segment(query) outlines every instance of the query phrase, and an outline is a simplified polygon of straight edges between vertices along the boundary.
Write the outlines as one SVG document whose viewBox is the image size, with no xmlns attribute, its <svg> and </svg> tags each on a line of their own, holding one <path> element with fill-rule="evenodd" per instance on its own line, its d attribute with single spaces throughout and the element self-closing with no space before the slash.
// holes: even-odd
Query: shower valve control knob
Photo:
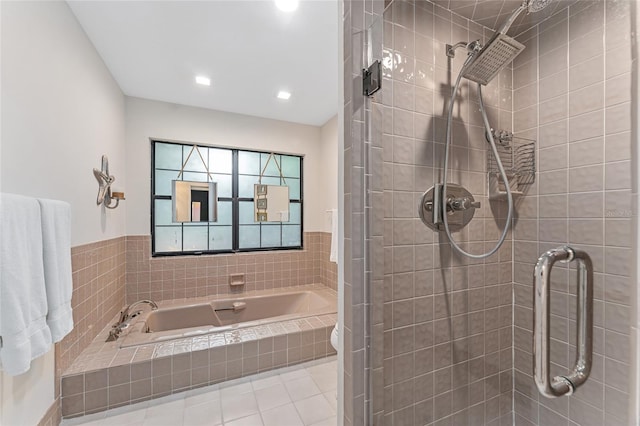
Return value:
<svg viewBox="0 0 640 426">
<path fill-rule="evenodd" d="M 472 199 L 468 197 L 464 197 L 462 198 L 450 198 L 448 201 L 448 205 L 451 210 L 455 211 L 459 211 L 466 210 L 470 208 L 480 208 L 481 205 L 479 201 L 477 202 Z"/>
</svg>

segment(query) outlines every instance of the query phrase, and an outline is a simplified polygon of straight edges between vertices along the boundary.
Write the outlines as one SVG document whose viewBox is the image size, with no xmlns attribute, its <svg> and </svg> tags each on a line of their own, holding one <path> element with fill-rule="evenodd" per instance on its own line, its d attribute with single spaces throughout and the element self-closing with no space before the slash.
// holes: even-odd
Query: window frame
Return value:
<svg viewBox="0 0 640 426">
<path fill-rule="evenodd" d="M 272 151 L 268 152 L 253 149 L 237 148 L 225 146 L 209 145 L 168 140 L 154 138 L 150 138 L 151 160 L 150 222 L 151 228 L 151 257 L 182 256 L 194 256 L 241 253 L 292 250 L 304 250 L 304 155 Z M 231 180 L 232 192 L 231 197 L 217 197 L 217 201 L 231 202 L 232 212 L 231 224 L 232 232 L 232 248 L 219 250 L 205 250 L 162 252 L 157 252 L 155 245 L 155 200 L 172 200 L 171 195 L 156 195 L 156 181 L 155 176 L 156 170 L 155 161 L 156 143 L 179 145 L 183 147 L 191 147 L 195 145 L 199 148 L 208 148 L 229 150 L 232 154 L 232 161 Z M 300 200 L 289 200 L 290 204 L 300 204 L 300 244 L 295 246 L 258 247 L 254 248 L 240 248 L 239 236 L 240 232 L 239 208 L 240 202 L 252 202 L 255 198 L 239 197 L 239 178 L 238 155 L 241 151 L 268 155 L 271 154 L 298 157 L 300 161 Z M 287 222 L 272 222 L 281 224 L 280 233 L 282 238 L 282 224 Z M 184 246 L 184 232 L 182 232 L 182 246 Z M 209 236 L 210 226 L 207 226 L 207 236 Z M 184 224 L 179 225 L 184 231 Z M 182 161 L 184 165 L 184 148 Z M 261 226 L 260 222 L 255 223 Z M 260 231 L 262 233 L 262 225 Z"/>
</svg>

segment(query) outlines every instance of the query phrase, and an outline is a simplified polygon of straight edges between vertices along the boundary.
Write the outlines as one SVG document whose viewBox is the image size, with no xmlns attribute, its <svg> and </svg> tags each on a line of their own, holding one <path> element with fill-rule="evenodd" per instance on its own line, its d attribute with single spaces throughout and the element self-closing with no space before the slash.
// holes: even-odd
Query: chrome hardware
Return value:
<svg viewBox="0 0 640 426">
<path fill-rule="evenodd" d="M 481 205 L 480 202 L 476 202 L 469 198 L 468 197 L 456 198 L 449 197 L 447 201 L 448 210 L 457 211 L 461 211 L 466 210 L 470 208 L 480 208 Z"/>
<path fill-rule="evenodd" d="M 363 78 L 363 96 L 371 96 L 375 93 L 380 90 L 382 83 L 382 72 L 381 63 L 379 60 L 375 60 L 370 66 L 362 71 L 363 73 L 362 80 Z"/>
<path fill-rule="evenodd" d="M 96 202 L 97 205 L 104 204 L 105 207 L 111 209 L 118 207 L 120 200 L 125 200 L 124 193 L 112 191 L 111 186 L 115 180 L 115 176 L 110 175 L 108 157 L 103 154 L 101 161 L 101 169 L 99 170 L 94 168 L 93 173 L 99 184 L 99 190 Z M 113 202 L 115 199 L 115 205 Z"/>
<path fill-rule="evenodd" d="M 154 302 L 150 300 L 141 300 L 136 302 L 135 302 L 125 308 L 120 314 L 119 319 L 117 323 L 113 325 L 106 342 L 114 341 L 117 340 L 121 333 L 125 330 L 130 326 L 133 319 L 141 314 L 143 310 L 138 310 L 130 314 L 129 312 L 136 306 L 142 304 L 149 304 L 152 310 L 158 310 L 158 305 Z"/>
<path fill-rule="evenodd" d="M 474 217 L 475 209 L 480 208 L 480 202 L 476 202 L 473 196 L 466 189 L 459 185 L 449 183 L 447 186 L 447 193 L 446 197 L 442 195 L 443 184 L 436 184 L 426 192 L 422 196 L 419 208 L 419 215 L 424 224 L 436 231 L 444 230 L 444 225 L 442 217 L 442 212 L 443 208 L 442 203 L 446 203 L 449 227 L 454 232 L 463 228 Z"/>
<path fill-rule="evenodd" d="M 130 310 L 132 310 L 134 306 L 145 303 L 150 305 L 152 310 L 156 310 L 158 309 L 158 305 L 154 302 L 150 300 L 141 300 L 131 304 L 122 311 L 121 314 L 119 322 L 121 323 L 136 316 L 142 311 L 139 311 L 133 314 L 134 315 L 129 315 Z"/>
<path fill-rule="evenodd" d="M 568 247 L 562 247 L 545 252 L 539 259 L 534 270 L 534 322 L 533 343 L 534 365 L 534 379 L 539 392 L 546 397 L 552 398 L 571 394 L 587 380 L 591 371 L 592 359 L 593 331 L 593 268 L 591 259 L 586 252 Z M 550 378 L 550 278 L 552 267 L 557 261 L 568 263 L 574 260 L 578 261 L 577 270 L 578 279 L 577 298 L 578 307 L 577 314 L 577 351 L 576 360 L 572 371 L 569 375 Z"/>
<path fill-rule="evenodd" d="M 470 54 L 474 54 L 482 49 L 482 45 L 478 39 L 469 43 L 465 42 L 459 42 L 453 45 L 446 44 L 446 53 L 447 57 L 451 58 L 455 58 L 455 51 L 459 48 L 466 48 Z"/>
</svg>

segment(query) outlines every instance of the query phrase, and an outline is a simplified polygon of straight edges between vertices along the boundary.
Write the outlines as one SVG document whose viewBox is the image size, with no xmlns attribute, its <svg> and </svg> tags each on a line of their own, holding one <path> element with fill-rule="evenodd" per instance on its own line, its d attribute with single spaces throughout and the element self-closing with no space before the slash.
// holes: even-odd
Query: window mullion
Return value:
<svg viewBox="0 0 640 426">
<path fill-rule="evenodd" d="M 238 150 L 232 150 L 232 221 L 232 251 L 239 251 L 239 199 L 238 195 L 239 187 L 239 178 L 238 154 Z"/>
</svg>

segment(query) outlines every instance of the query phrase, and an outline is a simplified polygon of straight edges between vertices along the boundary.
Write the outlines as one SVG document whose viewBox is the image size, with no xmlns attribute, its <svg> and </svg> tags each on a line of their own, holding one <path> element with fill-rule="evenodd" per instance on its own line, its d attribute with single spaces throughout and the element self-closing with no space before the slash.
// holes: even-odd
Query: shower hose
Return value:
<svg viewBox="0 0 640 426">
<path fill-rule="evenodd" d="M 502 233 L 495 247 L 488 252 L 481 254 L 476 254 L 468 253 L 453 240 L 449 226 L 447 216 L 447 202 L 442 203 L 442 213 L 444 226 L 446 234 L 454 249 L 459 253 L 467 257 L 474 259 L 484 259 L 496 253 L 503 243 L 505 239 L 512 219 L 513 209 L 513 200 L 508 179 L 497 150 L 495 142 L 487 116 L 484 105 L 482 94 L 481 84 L 478 83 L 478 95 L 481 113 L 487 136 L 501 176 L 504 182 L 507 195 L 508 208 L 507 219 Z M 455 97 L 458 90 L 465 69 L 474 58 L 475 54 L 469 54 L 456 80 L 449 105 L 446 131 L 445 152 L 443 178 L 443 199 L 446 201 L 447 187 L 447 181 L 451 135 L 452 120 Z"/>
</svg>

